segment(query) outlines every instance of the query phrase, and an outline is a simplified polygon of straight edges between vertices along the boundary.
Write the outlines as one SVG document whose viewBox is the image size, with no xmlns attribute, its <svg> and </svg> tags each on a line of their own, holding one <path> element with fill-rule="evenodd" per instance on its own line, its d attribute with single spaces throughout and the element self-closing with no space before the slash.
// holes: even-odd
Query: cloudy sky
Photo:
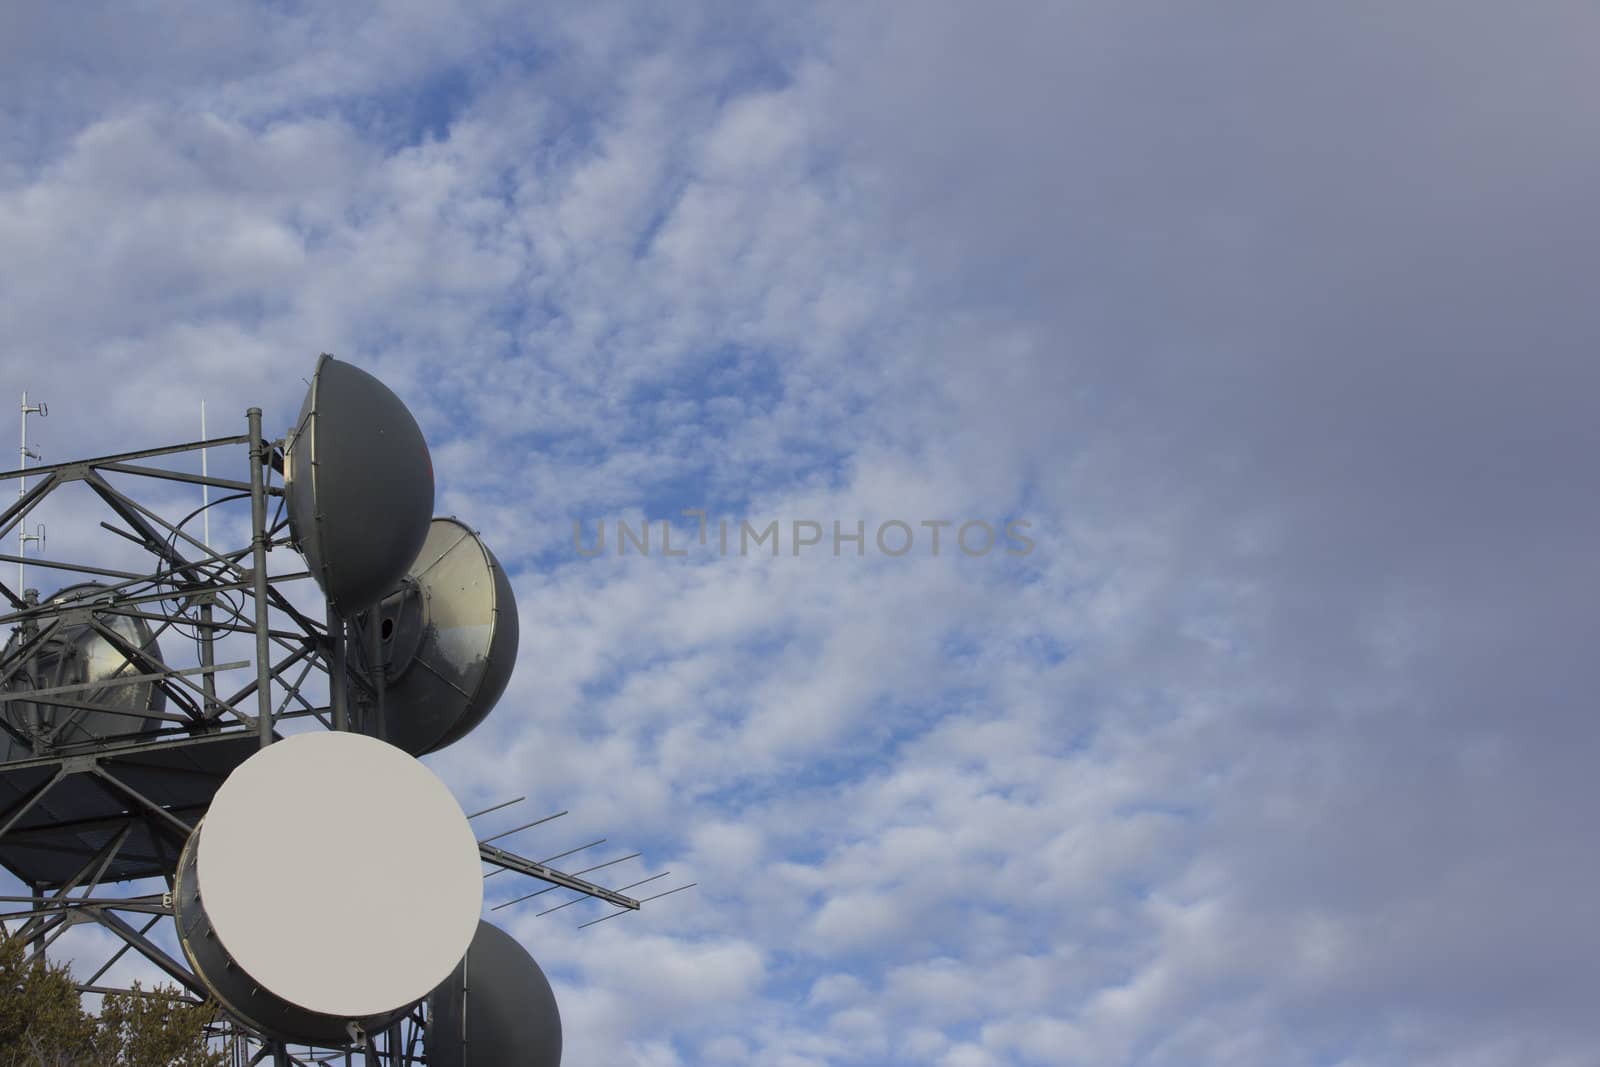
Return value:
<svg viewBox="0 0 1600 1067">
<path fill-rule="evenodd" d="M 528 793 L 503 826 L 565 808 L 572 816 L 515 840 L 533 855 L 604 835 L 699 887 L 581 932 L 588 910 L 496 912 L 554 979 L 572 1065 L 1131 1065 L 1524 1067 L 1600 1063 L 1595 667 L 1600 359 L 1597 9 L 1584 3 L 928 3 L 913 5 L 386 4 L 380 16 L 299 4 L 10 5 L 0 17 L 0 350 L 5 382 L 52 405 L 33 433 L 54 460 L 195 437 L 202 398 L 217 432 L 240 432 L 247 405 L 283 433 L 322 350 L 375 372 L 413 408 L 432 446 L 441 511 L 476 526 L 513 575 L 523 628 L 519 669 L 492 719 L 431 762 L 469 809 Z M 617 555 L 617 522 L 652 525 L 652 552 Z M 777 521 L 781 546 L 740 553 L 739 530 Z M 955 543 L 963 522 L 998 532 L 987 553 Z"/>
</svg>

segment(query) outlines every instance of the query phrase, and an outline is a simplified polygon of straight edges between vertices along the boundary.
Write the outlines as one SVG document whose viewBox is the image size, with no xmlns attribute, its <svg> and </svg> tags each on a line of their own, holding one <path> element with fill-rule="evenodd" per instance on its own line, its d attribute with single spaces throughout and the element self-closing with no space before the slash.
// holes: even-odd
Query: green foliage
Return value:
<svg viewBox="0 0 1600 1067">
<path fill-rule="evenodd" d="M 105 995 L 103 1000 L 95 1044 L 101 1062 L 126 1067 L 225 1067 L 225 1052 L 206 1048 L 205 1029 L 218 1013 L 211 1003 L 195 1004 L 178 997 L 176 988 L 158 985 L 153 995 L 143 994 L 136 980 L 130 991 Z"/>
<path fill-rule="evenodd" d="M 43 960 L 26 962 L 27 945 L 20 939 L 0 931 L 0 1067 L 73 1067 L 94 1062 L 95 1020 L 81 1010 L 78 993 L 65 965 L 52 965 Z"/>
<path fill-rule="evenodd" d="M 27 960 L 27 944 L 0 928 L 0 1067 L 84 1067 L 92 1064 L 107 1067 L 226 1067 L 226 1052 L 208 1048 L 204 1030 L 217 1014 L 214 1004 L 189 1004 L 175 987 L 162 985 L 146 993 L 136 981 L 130 991 L 105 995 L 98 1018 L 82 1010 L 76 987 L 65 965 Z"/>
</svg>

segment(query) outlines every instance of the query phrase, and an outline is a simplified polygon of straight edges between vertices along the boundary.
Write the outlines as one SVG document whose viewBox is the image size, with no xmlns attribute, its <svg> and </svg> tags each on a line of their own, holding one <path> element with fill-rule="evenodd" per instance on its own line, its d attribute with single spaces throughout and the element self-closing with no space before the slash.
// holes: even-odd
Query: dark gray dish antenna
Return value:
<svg viewBox="0 0 1600 1067">
<path fill-rule="evenodd" d="M 520 635 L 514 595 L 503 567 L 473 531 L 454 518 L 433 519 L 421 550 L 398 586 L 370 613 L 356 623 L 361 638 L 353 643 L 356 662 L 369 671 L 367 626 L 377 625 L 384 684 L 384 739 L 414 755 L 435 751 L 462 738 L 486 717 L 504 691 L 515 663 Z"/>
<path fill-rule="evenodd" d="M 514 1063 L 522 1067 L 559 1067 L 562 1050 L 561 1020 L 554 993 L 541 968 L 521 944 L 495 926 L 482 920 L 461 965 L 428 997 L 427 1055 L 430 1067 L 498 1067 Z"/>
<path fill-rule="evenodd" d="M 132 735 L 156 730 L 163 720 L 142 715 L 165 709 L 165 692 L 151 680 L 122 680 L 163 671 L 160 648 L 146 620 L 117 610 L 115 594 L 102 583 L 87 582 L 65 587 L 47 599 L 48 604 L 66 606 L 33 637 L 34 648 L 21 631 L 14 632 L 0 659 L 8 664 L 24 660 L 3 686 L 7 700 L 0 708 L 0 714 L 13 729 L 36 740 L 47 750 L 123 735 Z M 0 762 L 24 758 L 32 753 L 6 732 L 0 730 Z"/>
<path fill-rule="evenodd" d="M 391 590 L 417 556 L 427 532 L 433 510 L 434 484 L 430 454 L 416 420 L 396 395 L 372 375 L 324 353 L 320 358 L 295 427 L 285 442 L 285 491 L 292 538 L 336 613 L 347 618 L 371 606 Z"/>
</svg>

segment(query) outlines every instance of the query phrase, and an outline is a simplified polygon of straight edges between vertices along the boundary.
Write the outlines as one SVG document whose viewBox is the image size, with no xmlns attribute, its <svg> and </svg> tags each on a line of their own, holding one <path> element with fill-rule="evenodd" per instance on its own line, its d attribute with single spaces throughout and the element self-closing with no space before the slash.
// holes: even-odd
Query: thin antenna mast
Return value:
<svg viewBox="0 0 1600 1067">
<path fill-rule="evenodd" d="M 202 482 L 203 511 L 203 538 L 209 550 L 210 543 L 209 528 L 209 482 Z M 207 440 L 206 415 L 206 405 L 203 397 L 200 402 L 200 418 L 201 440 Z M 208 478 L 207 449 L 201 448 L 202 478 Z"/>
<path fill-rule="evenodd" d="M 39 451 L 29 448 L 27 431 L 29 414 L 36 414 L 43 418 L 48 416 L 47 406 L 43 401 L 30 405 L 24 389 L 21 402 L 21 429 L 20 468 L 25 470 L 29 459 L 41 459 Z M 38 525 L 34 534 L 27 533 L 25 524 L 19 522 L 18 529 L 19 548 L 18 571 L 18 594 L 22 593 L 25 587 L 24 565 L 23 558 L 28 542 L 43 542 L 45 533 L 43 525 Z M 26 475 L 19 477 L 18 500 L 26 496 Z"/>
</svg>

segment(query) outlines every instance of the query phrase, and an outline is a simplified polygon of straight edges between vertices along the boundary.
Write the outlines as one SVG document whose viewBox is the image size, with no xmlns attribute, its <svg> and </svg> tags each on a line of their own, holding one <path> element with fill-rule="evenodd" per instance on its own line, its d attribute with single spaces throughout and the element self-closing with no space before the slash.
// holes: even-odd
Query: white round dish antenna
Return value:
<svg viewBox="0 0 1600 1067">
<path fill-rule="evenodd" d="M 298 735 L 273 744 L 242 763 L 224 782 L 184 850 L 174 894 L 180 939 L 197 974 L 229 1011 L 263 1031 L 293 1041 L 339 1045 L 352 1043 L 351 1023 L 369 1031 L 387 1024 L 441 983 L 462 958 L 476 931 L 483 898 L 478 844 L 462 810 L 444 785 L 428 768 L 395 747 L 359 734 L 330 732 Z"/>
<path fill-rule="evenodd" d="M 373 605 L 394 587 L 416 556 L 426 535 L 433 511 L 434 487 L 431 458 L 419 426 L 402 401 L 378 379 L 356 367 L 325 354 L 320 359 L 295 426 L 284 445 L 286 507 L 294 546 L 305 556 L 310 571 L 337 613 L 346 618 Z"/>
<path fill-rule="evenodd" d="M 435 751 L 463 737 L 486 717 L 505 689 L 515 663 L 519 638 L 519 624 L 513 592 L 504 569 L 475 533 L 455 518 L 434 518 L 421 551 L 397 589 L 356 626 L 361 638 L 353 643 L 356 662 L 369 671 L 366 625 L 376 624 L 385 686 L 384 739 L 414 755 Z"/>
</svg>

